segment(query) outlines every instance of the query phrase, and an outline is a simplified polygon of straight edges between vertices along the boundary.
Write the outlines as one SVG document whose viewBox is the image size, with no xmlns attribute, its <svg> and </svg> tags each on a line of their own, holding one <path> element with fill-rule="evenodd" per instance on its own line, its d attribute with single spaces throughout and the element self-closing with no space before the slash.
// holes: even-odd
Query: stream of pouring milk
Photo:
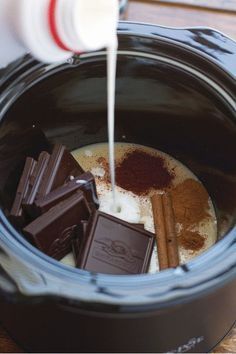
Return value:
<svg viewBox="0 0 236 354">
<path fill-rule="evenodd" d="M 117 207 L 115 190 L 115 185 L 116 181 L 115 176 L 115 156 L 114 139 L 115 117 L 115 100 L 116 78 L 117 56 L 118 40 L 115 34 L 114 39 L 110 45 L 107 50 L 107 94 L 108 126 L 108 132 L 109 154 L 109 166 L 111 183 L 112 191 L 112 199 L 113 197 L 112 210 L 113 212 L 117 211 Z"/>
</svg>

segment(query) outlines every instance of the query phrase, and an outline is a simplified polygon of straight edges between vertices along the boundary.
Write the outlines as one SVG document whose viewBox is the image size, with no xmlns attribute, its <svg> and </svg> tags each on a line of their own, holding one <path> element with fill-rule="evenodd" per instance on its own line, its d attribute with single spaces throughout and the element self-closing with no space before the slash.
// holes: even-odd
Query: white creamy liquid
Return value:
<svg viewBox="0 0 236 354">
<path fill-rule="evenodd" d="M 121 206 L 121 210 L 115 211 L 111 211 L 112 197 L 111 184 L 106 181 L 106 172 L 103 165 L 99 159 L 103 158 L 106 162 L 109 160 L 108 143 L 102 143 L 100 144 L 95 144 L 76 150 L 72 154 L 85 171 L 89 171 L 94 174 L 100 203 L 100 210 L 114 215 L 119 218 L 123 219 L 132 223 L 140 223 L 144 224 L 145 229 L 154 233 L 154 226 L 152 210 L 152 206 L 150 200 L 150 195 L 154 194 L 151 190 L 149 195 L 141 196 L 136 195 L 130 191 L 125 190 L 119 187 L 115 186 L 117 205 Z M 158 150 L 140 145 L 124 143 L 115 143 L 115 148 L 116 162 L 119 163 L 127 152 L 137 149 L 137 148 L 152 155 L 162 157 L 165 161 L 166 167 L 170 170 L 174 169 L 175 175 L 173 182 L 173 187 L 183 182 L 184 180 L 189 178 L 197 180 L 197 177 L 184 165 L 169 155 Z M 195 230 L 199 232 L 205 239 L 205 244 L 199 251 L 191 251 L 179 246 L 180 263 L 183 264 L 204 252 L 216 242 L 217 232 L 217 225 L 215 211 L 210 198 L 209 199 L 209 208 L 208 212 L 210 217 L 204 220 L 195 227 Z M 157 247 L 155 246 L 149 270 L 150 274 L 159 271 L 157 251 Z M 67 256 L 62 262 L 68 265 L 75 266 L 73 258 Z M 181 230 L 181 225 L 177 225 L 180 232 Z M 161 192 L 161 190 L 156 190 L 156 192 Z"/>
</svg>

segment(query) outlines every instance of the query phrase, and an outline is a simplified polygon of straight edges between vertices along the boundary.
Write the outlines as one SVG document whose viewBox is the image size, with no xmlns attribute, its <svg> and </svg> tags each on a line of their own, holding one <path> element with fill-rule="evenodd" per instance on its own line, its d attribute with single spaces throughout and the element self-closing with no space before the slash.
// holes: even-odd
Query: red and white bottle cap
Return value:
<svg viewBox="0 0 236 354">
<path fill-rule="evenodd" d="M 55 62 L 67 60 L 75 53 L 97 50 L 111 45 L 116 35 L 116 30 L 119 17 L 119 0 L 20 0 L 16 0 L 12 8 L 17 36 L 37 59 L 44 62 Z"/>
</svg>

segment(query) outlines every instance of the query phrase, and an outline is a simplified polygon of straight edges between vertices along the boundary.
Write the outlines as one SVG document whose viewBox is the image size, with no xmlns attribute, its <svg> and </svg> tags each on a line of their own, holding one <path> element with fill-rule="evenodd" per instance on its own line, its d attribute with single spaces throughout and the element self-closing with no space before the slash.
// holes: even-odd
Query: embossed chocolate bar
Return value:
<svg viewBox="0 0 236 354">
<path fill-rule="evenodd" d="M 109 274 L 139 274 L 147 272 L 149 266 L 155 240 L 154 235 L 151 233 L 141 228 L 104 213 L 96 211 L 91 222 L 88 225 L 86 236 L 86 241 L 79 253 L 79 259 L 76 260 L 77 267 L 91 271 Z"/>
<path fill-rule="evenodd" d="M 65 146 L 57 144 L 54 148 L 49 161 L 48 166 L 38 190 L 38 194 L 37 199 L 41 198 L 45 196 L 53 190 L 64 184 L 70 177 L 76 177 L 85 172 L 84 171 L 71 154 L 66 148 Z"/>
<path fill-rule="evenodd" d="M 33 158 L 27 157 L 23 171 L 17 189 L 16 194 L 10 213 L 9 217 L 12 222 L 17 226 L 19 227 L 24 225 L 25 221 L 25 216 L 23 212 L 22 205 L 22 203 L 28 192 L 30 183 L 30 178 L 34 170 L 37 163 Z"/>
<path fill-rule="evenodd" d="M 42 251 L 48 255 L 59 260 L 69 253 L 72 247 L 71 243 L 74 232 L 81 220 L 88 220 L 91 214 L 91 210 L 82 191 L 76 191 L 71 197 L 60 203 L 38 218 L 24 228 L 23 233 L 30 242 Z"/>
<path fill-rule="evenodd" d="M 34 204 L 35 214 L 40 215 L 46 212 L 58 203 L 64 200 L 72 195 L 77 190 L 83 191 L 85 195 L 88 202 L 94 204 L 98 208 L 99 205 L 94 176 L 90 172 L 86 172 L 77 177 L 65 184 L 57 188 L 48 194 L 46 196 L 36 200 Z"/>
<path fill-rule="evenodd" d="M 74 232 L 74 237 L 72 241 L 72 249 L 75 261 L 77 266 L 79 267 L 81 255 L 86 241 L 87 233 L 88 226 L 90 222 L 93 222 L 93 216 L 91 216 L 89 220 L 82 220 L 78 226 L 78 227 L 75 233 Z M 142 224 L 130 224 L 140 229 L 144 230 L 144 225 Z"/>
</svg>

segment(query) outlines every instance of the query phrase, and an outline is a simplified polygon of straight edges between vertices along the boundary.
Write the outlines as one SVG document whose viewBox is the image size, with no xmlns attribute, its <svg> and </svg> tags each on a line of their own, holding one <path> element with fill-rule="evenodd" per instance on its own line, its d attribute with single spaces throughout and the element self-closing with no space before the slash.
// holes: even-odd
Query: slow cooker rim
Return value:
<svg viewBox="0 0 236 354">
<path fill-rule="evenodd" d="M 54 270 L 58 270 L 59 267 L 64 271 L 68 272 L 68 269 L 71 274 L 74 273 L 78 276 L 79 273 L 83 272 L 83 276 L 89 283 L 91 280 L 96 278 L 96 287 L 101 282 L 103 285 L 103 279 L 111 279 L 111 276 L 103 275 L 99 275 L 95 277 L 95 275 L 88 272 L 78 270 L 66 267 L 51 259 L 37 250 L 32 246 L 28 242 L 23 239 L 21 235 L 17 233 L 16 239 L 20 242 L 19 237 L 23 243 L 27 242 L 27 248 L 31 248 L 31 256 L 36 252 L 40 259 L 45 259 L 47 266 L 49 262 L 53 266 Z M 165 276 L 169 277 L 169 274 L 174 277 L 178 276 L 187 275 L 188 271 L 182 267 L 180 267 L 175 270 L 169 270 L 153 275 L 146 275 L 138 276 L 141 282 L 141 278 L 148 278 L 152 279 L 153 276 L 155 280 L 158 276 L 161 278 Z M 16 236 L 12 229 L 12 227 L 1 211 L 0 218 L 1 224 L 5 226 L 5 230 L 8 230 L 9 234 L 14 237 Z M 236 227 L 225 237 L 225 239 L 220 241 L 222 246 L 228 240 L 232 237 L 232 242 L 236 237 Z M 204 254 L 198 257 L 194 260 L 188 263 L 188 267 L 187 268 L 192 266 L 193 270 L 195 263 L 199 264 L 199 259 L 203 259 L 206 258 Z M 132 277 L 137 282 L 137 276 L 129 276 L 127 281 L 130 282 Z M 124 276 L 115 276 L 117 282 L 119 277 L 123 282 Z M 213 252 L 213 251 L 217 245 L 211 249 L 207 251 L 208 254 Z M 183 278 L 181 278 L 181 283 L 183 282 Z M 118 282 L 119 286 L 122 284 Z M 112 276 L 112 277 L 114 281 L 114 276 Z M 26 248 L 23 249 L 26 250 Z M 120 305 L 120 299 L 119 302 Z M 219 251 L 220 254 L 220 250 Z"/>
<path fill-rule="evenodd" d="M 195 71 L 197 77 L 205 83 L 206 83 L 214 89 L 220 94 L 220 90 L 225 92 L 220 96 L 225 96 L 226 100 L 235 111 L 236 109 L 236 103 L 232 96 L 221 87 L 209 77 L 205 76 L 205 79 L 203 76 L 202 72 L 198 71 L 194 68 L 191 68 L 184 64 L 176 60 L 164 57 L 164 56 L 146 53 L 135 50 L 135 51 L 129 50 L 131 51 L 123 50 L 118 50 L 118 56 L 123 55 L 137 57 L 141 57 L 152 60 L 160 60 L 160 62 L 167 63 L 174 66 L 174 65 L 178 67 L 179 68 L 187 68 L 188 73 L 193 73 L 193 75 Z M 81 60 L 88 58 L 90 58 L 94 55 L 90 54 L 82 54 L 81 56 Z M 100 57 L 101 56 L 105 56 L 105 52 L 101 51 L 102 52 L 96 52 L 96 56 Z M 218 86 L 218 89 L 215 88 Z"/>
<path fill-rule="evenodd" d="M 163 37 L 163 36 L 151 33 L 153 28 L 162 28 L 163 30 L 167 30 L 171 29 L 175 32 L 183 29 L 178 27 L 174 28 L 162 26 L 157 26 L 150 24 L 126 21 L 120 21 L 121 28 L 118 28 L 118 34 L 131 37 L 135 36 L 139 38 L 146 38 L 158 40 L 164 43 L 174 44 L 178 43 L 178 46 L 186 50 L 186 49 L 198 56 L 202 57 L 212 64 L 225 75 L 223 76 L 233 79 L 233 86 L 236 90 L 236 85 L 235 76 L 227 70 L 221 62 L 203 51 L 189 46 L 182 41 L 178 42 L 175 38 Z M 2 80 L 1 86 L 6 87 L 1 94 L 4 100 L 7 98 L 6 96 L 10 94 L 9 90 L 15 85 L 37 68 L 40 69 L 44 68 L 44 76 L 41 77 L 39 81 L 43 80 L 49 71 L 50 75 L 54 74 L 50 71 L 55 68 L 55 72 L 62 67 L 67 65 L 74 66 L 80 65 L 80 61 L 85 57 L 100 55 L 105 52 L 98 51 L 91 54 L 89 53 L 82 54 L 78 57 L 77 55 L 67 61 L 68 64 L 64 63 L 50 64 L 47 65 L 39 63 L 27 55 L 25 59 L 12 73 L 13 81 L 11 81 L 11 75 L 7 75 L 6 81 Z M 209 29 L 229 39 L 235 46 L 235 55 L 236 53 L 236 41 L 226 36 L 219 31 L 206 27 L 187 27 L 183 30 L 192 30 L 196 29 L 207 30 Z M 185 65 L 188 69 L 191 68 L 203 76 L 205 74 L 200 70 L 195 69 L 197 68 L 192 68 L 180 60 L 172 59 L 170 56 L 169 60 L 175 61 L 181 65 Z M 150 33 L 145 32 L 144 34 L 136 31 L 131 30 L 133 26 L 148 29 Z M 138 52 L 144 56 L 154 56 L 158 57 L 158 54 L 149 53 L 136 50 L 131 52 Z M 13 79 L 16 74 L 25 68 L 28 68 L 25 73 L 18 78 Z M 232 102 L 231 106 L 236 110 L 236 103 L 232 96 L 231 98 Z M 229 96 L 233 95 L 232 91 L 227 93 L 223 84 L 222 89 Z M 208 74 L 208 79 L 213 82 L 212 78 Z M 124 50 L 119 50 L 118 54 L 126 51 Z M 165 56 L 159 55 L 160 58 L 166 58 Z M 129 28 L 122 29 L 124 25 Z M 31 88 L 30 84 L 25 90 Z M 218 82 L 215 82 L 219 87 Z M 34 81 L 34 84 L 38 83 Z M 21 92 L 22 95 L 25 92 Z M 230 82 L 231 86 L 232 82 Z M 0 103 L 1 105 L 1 98 Z"/>
<path fill-rule="evenodd" d="M 9 109 L 14 103 L 18 99 L 32 87 L 42 81 L 49 76 L 53 75 L 60 71 L 70 69 L 72 64 L 63 63 L 57 64 L 50 64 L 46 66 L 34 61 L 31 63 L 36 65 L 35 66 L 31 66 L 24 74 L 14 80 L 10 82 L 9 86 L 1 93 L 2 98 L 0 98 L 0 122 Z M 194 68 L 189 67 L 185 64 L 178 61 L 164 56 L 146 53 L 135 50 L 131 51 L 122 50 L 118 50 L 118 56 L 122 55 L 142 57 L 152 60 L 159 60 L 165 63 L 166 62 L 170 65 L 174 66 L 175 65 L 181 68 L 185 67 L 185 70 L 190 74 L 195 72 L 195 76 L 197 76 L 201 81 L 210 86 L 222 96 L 226 99 L 227 103 L 236 111 L 236 103 L 230 92 L 228 92 L 210 77 L 206 75 L 204 76 L 202 72 Z M 83 64 L 83 60 L 89 59 L 92 57 L 96 58 L 97 57 L 105 56 L 106 52 L 102 51 L 89 54 L 82 54 L 78 63 L 76 59 L 74 65 L 73 63 L 73 67 L 77 67 L 82 64 Z M 39 70 L 40 74 L 40 78 L 33 77 L 33 81 L 29 81 L 24 87 L 22 90 L 22 84 L 25 84 L 24 80 L 28 81 L 27 80 L 29 76 L 33 73 L 35 74 L 35 70 Z M 1 108 L 2 101 L 6 109 Z M 20 85 L 16 92 L 15 85 Z M 10 106 L 9 103 L 6 105 L 5 101 L 10 101 Z M 41 71 L 43 67 L 45 69 L 43 73 Z M 236 87 L 236 81 L 235 83 L 235 89 Z M 221 90 L 224 93 L 220 93 Z"/>
<path fill-rule="evenodd" d="M 157 24 L 157 25 L 150 22 L 134 21 L 129 21 L 131 20 L 125 21 L 121 21 L 123 20 L 119 21 L 119 24 L 132 24 L 148 26 L 161 28 L 165 29 L 180 30 L 190 30 L 195 29 L 206 30 L 210 30 L 214 32 L 218 33 L 222 35 L 230 40 L 235 42 L 236 40 L 235 40 L 230 36 L 226 34 L 219 30 L 209 26 L 169 26 L 168 24 L 168 26 Z M 123 31 L 121 30 L 120 30 L 121 32 Z M 119 31 L 119 28 L 118 29 Z"/>
<path fill-rule="evenodd" d="M 181 30 L 187 31 L 194 30 L 209 30 L 220 35 L 229 40 L 235 45 L 235 54 L 236 52 L 236 40 L 220 31 L 210 27 L 206 26 L 196 26 L 180 27 L 176 27 L 157 25 L 151 23 L 131 21 L 119 21 L 119 26 L 117 31 L 119 35 L 125 35 L 141 37 L 146 37 L 154 39 L 158 39 L 165 42 L 175 43 L 178 42 L 179 47 L 190 49 L 189 45 L 175 39 L 172 39 L 167 36 L 166 37 L 155 35 L 151 32 L 149 34 L 145 33 L 145 34 L 135 31 L 132 32 L 132 26 L 134 25 L 140 27 L 145 28 L 149 27 L 149 29 L 154 28 L 160 28 L 164 30 L 171 30 L 174 32 Z M 14 76 L 18 72 L 28 65 L 34 65 L 39 63 L 27 53 L 23 59 L 17 60 L 16 67 L 11 68 L 11 72 L 7 71 L 7 75 L 2 82 L 0 81 L 1 85 L 5 84 L 5 81 L 11 80 L 11 76 Z M 213 57 L 199 49 L 191 47 L 191 52 L 194 52 L 196 54 L 200 54 L 200 56 L 204 57 L 213 63 L 219 68 L 220 67 L 223 72 L 228 75 L 235 80 L 235 76 L 233 75 L 227 70 L 225 68 L 219 60 L 213 58 Z M 75 64 L 80 56 L 76 55 L 74 56 L 75 60 L 71 58 L 66 61 L 69 63 L 75 61 Z M 122 26 L 131 26 L 124 29 Z"/>
</svg>

